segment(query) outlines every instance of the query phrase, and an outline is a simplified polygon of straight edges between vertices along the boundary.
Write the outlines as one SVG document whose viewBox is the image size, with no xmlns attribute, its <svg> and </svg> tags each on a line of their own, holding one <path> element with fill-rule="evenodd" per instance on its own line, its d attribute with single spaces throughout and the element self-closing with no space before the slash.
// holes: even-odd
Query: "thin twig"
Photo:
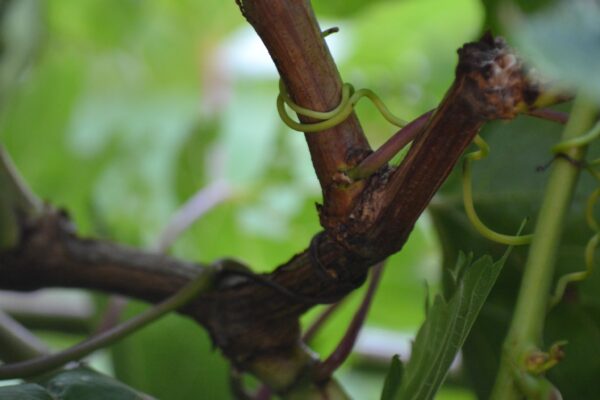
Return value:
<svg viewBox="0 0 600 400">
<path fill-rule="evenodd" d="M 21 212 L 28 214 L 38 214 L 42 211 L 43 203 L 33 193 L 22 178 L 14 165 L 4 147 L 0 143 L 0 186 L 1 192 L 0 201 L 4 200 L 8 197 L 12 198 L 13 206 Z"/>
<path fill-rule="evenodd" d="M 34 196 L 22 179 L 13 164 L 8 154 L 0 144 L 0 249 L 5 248 L 9 248 L 17 244 L 22 230 L 22 222 L 26 220 L 30 221 L 41 214 L 43 207 L 41 201 Z"/>
<path fill-rule="evenodd" d="M 385 263 L 381 262 L 372 268 L 371 279 L 368 287 L 362 302 L 355 314 L 343 337 L 336 348 L 327 359 L 315 368 L 316 381 L 323 381 L 329 378 L 333 373 L 348 357 L 354 345 L 368 313 L 373 298 L 378 286 Z"/>
<path fill-rule="evenodd" d="M 555 122 L 562 124 L 566 123 L 569 117 L 569 114 L 561 112 L 546 108 L 542 109 L 534 110 L 528 112 L 528 115 L 539 118 Z"/>
<path fill-rule="evenodd" d="M 398 131 L 374 152 L 367 157 L 356 167 L 348 172 L 349 177 L 353 179 L 362 179 L 371 175 L 381 167 L 386 164 L 402 149 L 408 144 L 415 139 L 429 118 L 435 110 L 430 110 L 409 123 Z"/>
<path fill-rule="evenodd" d="M 0 250 L 4 247 L 10 247 L 16 243 L 21 234 L 20 220 L 24 218 L 33 218 L 42 213 L 43 206 L 40 200 L 31 192 L 18 172 L 4 148 L 0 144 Z M 45 346 L 28 330 L 5 313 L 0 311 L 0 351 L 2 358 L 9 361 L 20 360 L 45 353 Z"/>
<path fill-rule="evenodd" d="M 229 184 L 223 180 L 219 179 L 211 184 L 201 189 L 180 208 L 174 214 L 159 237 L 154 246 L 155 250 L 161 253 L 165 253 L 178 237 L 203 215 L 232 196 L 233 192 Z M 127 300 L 119 296 L 111 296 L 101 318 L 97 330 L 97 334 L 110 329 L 119 323 L 120 318 L 127 304 Z"/>
<path fill-rule="evenodd" d="M 48 348 L 40 340 L 21 324 L 0 309 L 0 359 L 6 362 L 11 362 L 20 361 L 48 354 Z"/>
<path fill-rule="evenodd" d="M 214 271 L 206 269 L 187 285 L 166 300 L 117 326 L 96 336 L 91 337 L 76 345 L 61 352 L 46 356 L 39 357 L 20 362 L 0 366 L 0 379 L 22 378 L 36 375 L 59 367 L 70 361 L 79 359 L 102 347 L 109 345 L 156 320 L 164 315 L 185 305 L 200 293 L 211 289 Z"/>
<path fill-rule="evenodd" d="M 82 299 L 75 300 L 70 296 L 57 295 L 46 291 L 31 293 L 20 293 L 12 292 L 0 293 L 0 308 L 18 322 L 31 330 L 56 331 L 79 335 L 89 335 L 92 327 L 92 320 L 94 313 L 93 302 Z"/>
<path fill-rule="evenodd" d="M 154 247 L 158 252 L 165 252 L 179 236 L 204 214 L 231 197 L 233 193 L 231 186 L 225 180 L 218 180 L 201 189 L 180 208 L 171 218 L 166 227 L 160 235 Z"/>
<path fill-rule="evenodd" d="M 99 322 L 95 330 L 95 334 L 99 334 L 106 331 L 111 329 L 119 323 L 124 310 L 128 303 L 127 299 L 121 296 L 115 295 L 111 295 L 108 299 L 107 303 L 101 314 Z"/>
</svg>

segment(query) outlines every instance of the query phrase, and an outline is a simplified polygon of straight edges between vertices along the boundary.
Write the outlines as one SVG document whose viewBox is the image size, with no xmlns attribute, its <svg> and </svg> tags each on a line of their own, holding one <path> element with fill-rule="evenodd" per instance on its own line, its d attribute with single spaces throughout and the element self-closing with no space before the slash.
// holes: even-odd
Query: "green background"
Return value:
<svg viewBox="0 0 600 400">
<path fill-rule="evenodd" d="M 242 259 L 256 270 L 268 271 L 303 249 L 319 228 L 314 202 L 320 202 L 320 192 L 302 135 L 287 129 L 276 115 L 277 75 L 266 54 L 261 53 L 258 38 L 243 19 L 234 1 L 106 0 L 52 1 L 23 0 L 3 21 L 0 139 L 31 186 L 40 197 L 69 211 L 80 232 L 150 249 L 174 212 L 197 191 L 219 180 L 233 187 L 233 196 L 198 220 L 171 248 L 172 255 L 206 262 L 227 256 Z M 511 25 L 498 19 L 500 1 L 451 0 L 359 1 L 314 1 L 322 29 L 338 25 L 341 31 L 327 38 L 344 80 L 376 91 L 396 115 L 410 119 L 436 106 L 452 81 L 457 47 L 476 39 L 486 25 L 502 30 L 545 69 L 576 86 L 583 67 L 566 71 L 561 58 L 539 46 L 549 15 L 533 16 L 531 25 Z M 441 287 L 442 265 L 452 265 L 459 250 L 496 255 L 504 249 L 475 236 L 464 219 L 455 176 L 433 201 L 432 214 L 425 213 L 402 252 L 390 258 L 366 325 L 401 335 L 414 335 L 424 317 L 425 281 L 433 291 Z M 230 398 L 226 363 L 200 327 L 180 316 L 169 316 L 116 345 L 96 366 L 132 387 L 162 399 Z M 485 221 L 498 230 L 514 232 L 525 215 L 534 217 L 545 175 L 533 171 L 547 161 L 560 127 L 520 117 L 515 123 L 493 123 L 483 132 L 492 145 L 492 157 L 474 166 L 477 207 Z M 511 269 L 505 273 L 464 351 L 468 375 L 453 374 L 438 399 L 475 399 L 468 383 L 482 396 L 489 390 L 503 329 L 508 321 L 525 252 L 513 254 Z M 583 363 L 579 357 L 592 360 L 583 344 L 593 342 L 598 353 L 600 302 L 583 294 L 583 306 L 562 305 L 553 312 L 546 332 L 549 342 L 567 337 L 574 355 L 552 377 L 564 383 L 579 376 L 577 385 L 593 393 L 593 374 L 599 371 L 596 364 Z M 354 399 L 378 399 L 393 348 L 387 358 L 375 360 L 355 354 L 337 374 Z M 324 357 L 334 347 L 361 299 L 363 289 L 353 293 L 315 339 L 311 347 Z M 357 113 L 374 148 L 396 131 L 367 102 L 358 104 Z M 561 270 L 581 268 L 581 248 L 588 235 L 576 205 Z M 57 346 L 78 340 L 77 336 L 47 337 Z M 136 314 L 146 306 L 130 301 L 125 315 Z M 592 292 L 600 282 L 595 278 L 581 286 Z M 574 28 L 566 24 L 556 37 L 563 38 Z M 303 320 L 308 324 L 319 312 L 314 309 Z M 99 306 L 104 304 L 104 295 L 93 296 Z M 577 59 L 579 48 L 569 48 L 571 57 Z M 584 199 L 588 189 L 583 188 L 579 196 Z M 434 226 L 442 233 L 440 244 Z"/>
</svg>

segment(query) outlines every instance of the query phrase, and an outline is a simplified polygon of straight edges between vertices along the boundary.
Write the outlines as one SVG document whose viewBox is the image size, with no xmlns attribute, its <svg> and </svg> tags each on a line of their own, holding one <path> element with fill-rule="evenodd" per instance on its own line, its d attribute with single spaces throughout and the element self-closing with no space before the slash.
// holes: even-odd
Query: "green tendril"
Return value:
<svg viewBox="0 0 600 400">
<path fill-rule="evenodd" d="M 332 128 L 346 120 L 353 111 L 354 107 L 361 98 L 365 97 L 369 99 L 387 121 L 396 126 L 401 127 L 405 126 L 408 122 L 391 113 L 380 98 L 371 89 L 360 89 L 355 91 L 351 84 L 345 83 L 342 87 L 342 95 L 339 105 L 330 111 L 322 112 L 311 110 L 300 106 L 293 102 L 283 82 L 280 79 L 279 86 L 280 92 L 277 98 L 277 109 L 280 117 L 285 124 L 292 129 L 298 131 L 308 133 L 318 132 Z M 285 107 L 286 105 L 299 115 L 319 120 L 321 121 L 313 123 L 303 123 L 295 121 L 289 116 Z"/>
<path fill-rule="evenodd" d="M 600 188 L 594 191 L 588 198 L 585 211 L 586 221 L 589 227 L 596 232 L 589 240 L 586 245 L 584 255 L 585 270 L 576 272 L 568 273 L 560 277 L 558 281 L 554 292 L 549 301 L 549 308 L 552 308 L 558 304 L 563 297 L 567 287 L 570 283 L 574 283 L 584 281 L 593 273 L 595 253 L 600 243 L 600 226 L 594 216 L 594 208 L 600 195 Z"/>
<path fill-rule="evenodd" d="M 580 136 L 576 138 L 559 143 L 552 148 L 552 152 L 556 154 L 559 153 L 564 152 L 574 147 L 579 147 L 587 145 L 600 136 L 600 120 L 589 132 L 584 135 Z M 600 161 L 599 159 L 595 161 Z"/>
<path fill-rule="evenodd" d="M 476 160 L 480 160 L 487 156 L 489 152 L 489 146 L 478 134 L 473 141 L 473 142 L 479 149 L 466 155 L 463 162 L 463 176 L 462 181 L 464 206 L 467 217 L 475 229 L 484 237 L 498 243 L 509 245 L 525 245 L 531 242 L 533 235 L 522 235 L 516 236 L 503 234 L 493 231 L 484 224 L 478 216 L 475 210 L 474 205 L 472 191 L 472 184 L 471 163 Z"/>
<path fill-rule="evenodd" d="M 67 349 L 60 352 L 14 363 L 0 365 L 0 380 L 6 379 L 23 378 L 37 375 L 57 368 L 71 361 L 80 359 L 98 349 L 109 345 L 138 330 L 168 313 L 177 310 L 191 301 L 199 294 L 212 288 L 215 268 L 207 268 L 199 272 L 197 276 L 186 285 L 170 297 L 130 319 L 106 331 L 91 337 Z"/>
<path fill-rule="evenodd" d="M 567 287 L 571 283 L 581 282 L 589 277 L 593 273 L 595 253 L 600 243 L 600 225 L 595 218 L 594 213 L 594 208 L 600 196 L 600 187 L 588 196 L 585 213 L 585 218 L 588 225 L 595 233 L 588 241 L 585 248 L 584 255 L 585 270 L 576 272 L 568 273 L 560 277 L 557 283 L 556 288 L 549 300 L 549 307 L 550 309 L 557 305 L 563 297 Z M 600 137 L 600 121 L 598 121 L 588 133 L 577 138 L 559 143 L 551 149 L 554 154 L 564 153 L 575 147 L 587 146 L 593 141 Z M 600 164 L 600 158 L 586 163 L 586 170 L 593 175 L 600 182 L 600 172 L 592 168 Z"/>
<path fill-rule="evenodd" d="M 593 273 L 594 255 L 600 241 L 600 233 L 595 233 L 588 242 L 585 249 L 585 263 L 586 269 L 583 271 L 568 273 L 564 275 L 558 280 L 554 294 L 551 297 L 549 301 L 549 308 L 553 308 L 555 306 L 562 300 L 568 284 L 584 281 Z"/>
<path fill-rule="evenodd" d="M 279 80 L 279 94 L 277 98 L 277 110 L 280 117 L 285 124 L 290 128 L 297 131 L 308 133 L 323 131 L 334 127 L 346 120 L 353 111 L 355 106 L 360 99 L 364 97 L 368 98 L 387 121 L 396 126 L 403 127 L 407 124 L 407 121 L 396 116 L 389 110 L 380 97 L 375 94 L 372 90 L 364 88 L 356 91 L 350 83 L 344 83 L 342 87 L 342 93 L 339 105 L 330 111 L 323 112 L 311 110 L 303 107 L 295 103 L 291 98 L 282 80 Z M 302 123 L 294 120 L 287 114 L 286 105 L 297 114 L 303 116 L 318 120 L 320 122 L 310 123 Z M 321 36 L 325 37 L 332 33 L 338 32 L 336 27 L 323 32 Z"/>
<path fill-rule="evenodd" d="M 600 188 L 597 189 L 588 197 L 586 207 L 586 221 L 589 227 L 596 232 L 600 232 L 600 225 L 595 218 L 594 213 L 594 207 L 597 201 L 600 196 Z"/>
</svg>

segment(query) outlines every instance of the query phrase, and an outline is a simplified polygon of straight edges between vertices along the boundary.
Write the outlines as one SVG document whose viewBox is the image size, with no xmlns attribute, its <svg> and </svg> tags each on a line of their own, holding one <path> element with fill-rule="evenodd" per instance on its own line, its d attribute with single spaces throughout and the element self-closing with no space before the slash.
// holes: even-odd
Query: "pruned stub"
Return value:
<svg viewBox="0 0 600 400">
<path fill-rule="evenodd" d="M 463 84 L 474 87 L 464 91 L 465 98 L 484 120 L 505 119 L 511 119 L 524 110 L 531 108 L 540 95 L 540 85 L 520 59 L 501 37 L 494 38 L 490 34 L 486 34 L 480 41 L 464 45 L 458 52 L 460 58 L 456 73 L 458 79 L 462 74 L 465 80 Z"/>
</svg>

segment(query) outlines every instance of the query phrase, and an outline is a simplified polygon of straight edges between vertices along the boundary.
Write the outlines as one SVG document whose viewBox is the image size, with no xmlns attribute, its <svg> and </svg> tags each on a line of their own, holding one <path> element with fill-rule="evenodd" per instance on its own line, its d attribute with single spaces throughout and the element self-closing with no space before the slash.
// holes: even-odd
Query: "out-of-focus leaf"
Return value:
<svg viewBox="0 0 600 400">
<path fill-rule="evenodd" d="M 384 384 L 381 396 L 381 400 L 393 400 L 396 393 L 400 388 L 403 372 L 403 365 L 398 355 L 394 355 L 391 362 Z"/>
<path fill-rule="evenodd" d="M 559 387 L 564 399 L 593 399 L 598 397 L 600 392 L 600 383 L 598 379 L 598 371 L 600 371 L 600 347 L 595 344 L 600 343 L 600 309 L 587 305 L 583 305 L 577 302 L 564 302 L 551 311 L 545 331 L 544 341 L 548 346 L 558 341 L 567 339 L 568 343 L 565 347 L 566 357 L 560 362 L 559 367 L 551 369 L 547 375 L 552 381 L 562 383 Z"/>
<path fill-rule="evenodd" d="M 267 168 L 272 164 L 275 157 L 275 147 L 278 131 L 277 127 L 282 125 L 274 107 L 273 102 L 277 95 L 277 87 L 273 84 L 265 87 L 256 83 L 252 85 L 246 84 L 239 88 L 229 107 L 225 110 L 220 141 L 225 152 L 224 175 L 228 180 L 237 185 L 243 185 L 256 184 L 258 180 L 264 177 Z M 260 151 L 252 151 L 252 149 L 260 149 Z"/>
<path fill-rule="evenodd" d="M 54 400 L 46 390 L 41 386 L 37 384 L 27 383 L 23 384 L 0 387 L 0 399 L 13 400 Z"/>
<path fill-rule="evenodd" d="M 490 157 L 473 164 L 475 207 L 482 220 L 489 226 L 500 232 L 511 233 L 525 217 L 532 217 L 523 231 L 528 232 L 533 229 L 548 173 L 537 169 L 552 160 L 550 149 L 559 139 L 562 126 L 526 117 L 520 117 L 513 121 L 487 124 L 482 134 L 491 147 Z M 528 248 L 516 247 L 509 258 L 503 272 L 483 308 L 463 348 L 464 369 L 479 398 L 488 398 L 500 359 L 500 351 L 511 317 Z M 455 173 L 447 182 L 430 206 L 443 249 L 445 269 L 454 265 L 457 250 L 485 252 L 495 257 L 501 254 L 503 246 L 486 240 L 474 231 L 464 214 L 462 202 L 459 174 Z M 591 312 L 598 309 L 597 293 L 600 287 L 600 274 L 593 273 L 585 282 L 569 286 L 567 301 L 587 311 L 570 314 L 567 320 L 566 314 L 558 311 L 562 305 L 548 315 L 545 345 L 549 345 L 558 340 L 576 341 L 583 345 L 577 337 L 593 337 L 600 324 L 600 313 Z M 584 269 L 583 254 L 585 245 L 592 233 L 584 221 L 584 210 L 587 197 L 598 184 L 594 179 L 583 171 L 565 226 L 557 259 L 555 280 L 566 273 Z M 577 351 L 572 356 L 568 345 L 565 360 L 552 370 L 550 378 L 560 391 L 571 393 L 565 398 L 585 398 L 593 386 L 584 373 L 579 374 L 575 365 L 593 365 L 595 361 L 593 352 Z M 593 159 L 600 154 L 600 146 L 596 143 L 589 150 L 589 158 Z M 569 327 L 579 326 L 579 334 Z M 446 273 L 446 285 L 450 281 Z"/>
<path fill-rule="evenodd" d="M 19 1 L 0 1 L 0 107 L 2 106 L 14 85 L 19 81 L 19 76 L 25 72 L 34 59 L 39 48 L 43 30 L 42 17 L 42 5 L 40 0 L 23 0 Z"/>
<path fill-rule="evenodd" d="M 110 153 L 112 162 L 103 169 L 90 189 L 92 193 L 92 207 L 113 237 L 133 243 L 149 243 L 164 225 L 171 212 L 177 205 L 175 194 L 177 156 L 187 137 L 192 131 L 197 119 L 195 97 L 190 93 L 180 93 L 155 97 L 147 96 L 135 100 L 124 93 L 98 94 L 80 102 L 75 112 L 71 126 L 70 144 L 75 152 L 85 159 L 99 158 L 103 153 Z M 197 151 L 202 154 L 204 149 L 199 147 Z M 129 134 L 122 135 L 123 130 Z"/>
<path fill-rule="evenodd" d="M 114 379 L 86 367 L 78 367 L 73 369 L 62 370 L 35 383 L 28 383 L 0 388 L 0 398 L 8 400 L 76 400 L 152 400 L 152 397 L 137 391 Z"/>
<path fill-rule="evenodd" d="M 460 257 L 456 267 L 458 280 L 452 294 L 448 300 L 439 294 L 435 299 L 429 311 L 426 319 L 416 337 L 411 356 L 404 370 L 400 387 L 392 398 L 399 399 L 432 399 L 445 379 L 448 370 L 457 353 L 462 346 L 469 332 L 497 278 L 510 252 L 510 247 L 500 260 L 494 263 L 490 257 L 486 255 L 472 264 L 470 257 Z"/>
<path fill-rule="evenodd" d="M 600 104 L 600 45 L 600 3 L 595 1 L 567 1 L 563 0 L 539 12 L 519 18 L 507 19 L 511 39 L 520 52 L 525 56 L 532 65 L 537 67 L 543 75 L 552 78 L 593 98 Z"/>
<path fill-rule="evenodd" d="M 319 1 L 313 3 L 313 7 L 319 16 L 334 17 L 345 17 L 359 15 L 367 8 L 373 4 L 379 2 L 388 2 L 391 0 L 378 0 L 366 2 L 359 0 L 333 0 L 329 1 Z"/>
<path fill-rule="evenodd" d="M 206 332 L 193 322 L 177 315 L 170 315 L 143 330 L 117 344 L 113 349 L 113 357 L 116 377 L 125 383 L 141 390 L 159 399 L 194 399 L 200 397 L 210 399 L 226 399 L 231 397 L 227 379 L 227 365 L 220 353 L 215 350 Z M 144 306 L 138 303 L 133 303 L 128 306 L 128 314 L 137 314 Z"/>
<path fill-rule="evenodd" d="M 141 393 L 114 379 L 85 367 L 77 367 L 79 368 L 60 371 L 44 382 L 44 386 L 54 399 L 65 400 L 102 400 L 106 399 L 117 400 L 148 400 L 153 399 L 149 396 Z"/>
<path fill-rule="evenodd" d="M 485 18 L 484 29 L 490 30 L 495 34 L 507 34 L 504 30 L 506 28 L 501 19 L 502 9 L 508 4 L 512 5 L 516 4 L 523 12 L 530 13 L 534 12 L 548 5 L 556 2 L 558 0 L 482 0 L 482 3 L 485 9 Z"/>
</svg>

